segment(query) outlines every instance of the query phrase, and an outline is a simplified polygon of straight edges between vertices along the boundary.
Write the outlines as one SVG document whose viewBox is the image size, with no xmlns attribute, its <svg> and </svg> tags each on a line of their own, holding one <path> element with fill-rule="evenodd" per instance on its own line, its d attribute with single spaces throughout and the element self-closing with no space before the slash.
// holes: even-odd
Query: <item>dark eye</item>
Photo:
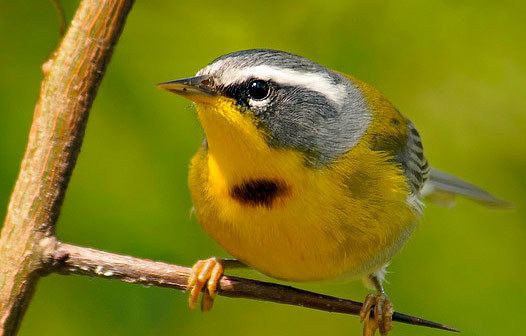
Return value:
<svg viewBox="0 0 526 336">
<path fill-rule="evenodd" d="M 261 100 L 267 98 L 270 92 L 270 87 L 268 83 L 266 81 L 262 80 L 253 80 L 249 82 L 248 87 L 248 93 L 250 97 L 251 98 L 255 100 Z"/>
</svg>

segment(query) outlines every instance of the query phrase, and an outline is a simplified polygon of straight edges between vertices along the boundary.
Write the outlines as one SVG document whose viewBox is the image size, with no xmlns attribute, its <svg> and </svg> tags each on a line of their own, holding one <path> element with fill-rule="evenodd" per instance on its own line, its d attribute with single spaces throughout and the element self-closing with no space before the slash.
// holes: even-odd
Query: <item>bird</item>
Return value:
<svg viewBox="0 0 526 336">
<path fill-rule="evenodd" d="M 231 260 L 214 257 L 198 261 L 194 266 L 188 283 L 190 308 L 195 308 L 201 295 L 201 309 L 206 311 L 212 307 L 219 279 L 228 267 L 247 266 L 273 278 L 293 282 L 304 282 L 324 280 L 362 280 L 371 291 L 365 299 L 360 314 L 364 335 L 387 334 L 392 326 L 393 307 L 383 287 L 387 265 L 409 238 L 423 212 L 425 198 L 450 205 L 457 194 L 490 207 L 504 207 L 509 204 L 472 184 L 430 167 L 425 157 L 421 138 L 414 124 L 407 118 L 376 88 L 352 76 L 335 71 L 301 56 L 284 51 L 268 49 L 249 49 L 222 55 L 197 72 L 195 76 L 161 83 L 157 86 L 192 101 L 206 138 L 190 162 L 188 182 L 196 217 L 203 229 L 235 259 Z"/>
</svg>

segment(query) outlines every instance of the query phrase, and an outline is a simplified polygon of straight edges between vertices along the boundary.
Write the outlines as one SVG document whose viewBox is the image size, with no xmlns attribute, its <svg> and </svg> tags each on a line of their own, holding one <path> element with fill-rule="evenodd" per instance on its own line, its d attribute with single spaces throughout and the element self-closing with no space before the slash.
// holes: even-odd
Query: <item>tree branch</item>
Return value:
<svg viewBox="0 0 526 336">
<path fill-rule="evenodd" d="M 57 241 L 53 238 L 49 238 L 46 242 L 45 264 L 49 265 L 49 270 L 63 274 L 73 274 L 116 279 L 126 282 L 152 286 L 173 288 L 179 290 L 186 290 L 188 278 L 192 272 L 191 268 L 111 253 L 84 247 L 75 246 Z M 223 296 L 268 301 L 332 312 L 357 315 L 363 303 L 315 293 L 288 286 L 230 276 L 222 276 L 218 286 L 218 294 Z M 454 328 L 441 324 L 400 313 L 394 312 L 393 320 L 404 323 L 423 326 L 452 331 L 456 331 Z"/>
<path fill-rule="evenodd" d="M 15 334 L 28 301 L 38 278 L 38 272 L 41 268 L 40 240 L 54 234 L 54 226 L 57 219 L 71 173 L 75 164 L 82 141 L 90 108 L 115 44 L 122 30 L 124 22 L 133 2 L 132 0 L 82 0 L 69 29 L 52 57 L 43 67 L 44 76 L 38 101 L 36 105 L 28 142 L 18 178 L 13 191 L 0 237 L 0 263 L 2 270 L 0 274 L 0 334 Z"/>
</svg>

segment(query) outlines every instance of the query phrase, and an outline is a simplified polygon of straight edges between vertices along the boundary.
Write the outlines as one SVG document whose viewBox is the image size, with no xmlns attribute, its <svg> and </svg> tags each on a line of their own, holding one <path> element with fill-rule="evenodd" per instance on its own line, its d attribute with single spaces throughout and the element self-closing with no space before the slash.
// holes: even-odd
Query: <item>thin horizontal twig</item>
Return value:
<svg viewBox="0 0 526 336">
<path fill-rule="evenodd" d="M 44 262 L 48 264 L 51 271 L 63 274 L 74 274 L 116 279 L 130 283 L 135 283 L 149 286 L 166 287 L 186 291 L 188 279 L 192 272 L 191 268 L 145 259 L 106 252 L 90 248 L 82 247 L 56 241 L 53 237 L 46 241 L 48 253 Z M 223 275 L 218 285 L 218 294 L 223 296 L 259 300 L 298 306 L 331 312 L 357 315 L 362 307 L 362 303 L 307 291 L 288 286 L 237 277 Z M 449 326 L 401 313 L 395 312 L 392 320 L 404 323 L 451 331 L 458 331 Z"/>
</svg>

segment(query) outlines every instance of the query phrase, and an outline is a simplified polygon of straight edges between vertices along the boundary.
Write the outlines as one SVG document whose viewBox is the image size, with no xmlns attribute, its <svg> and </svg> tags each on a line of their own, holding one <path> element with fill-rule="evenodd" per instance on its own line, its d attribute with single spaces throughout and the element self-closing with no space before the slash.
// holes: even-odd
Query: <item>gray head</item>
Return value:
<svg viewBox="0 0 526 336">
<path fill-rule="evenodd" d="M 235 100 L 242 113 L 252 113 L 258 125 L 266 131 L 268 144 L 275 148 L 289 148 L 298 150 L 306 154 L 309 163 L 315 166 L 328 164 L 353 147 L 364 133 L 371 119 L 365 100 L 360 90 L 347 78 L 305 58 L 282 51 L 263 49 L 253 49 L 223 55 L 198 72 L 195 78 L 205 79 L 206 89 L 213 93 L 227 96 Z"/>
</svg>

